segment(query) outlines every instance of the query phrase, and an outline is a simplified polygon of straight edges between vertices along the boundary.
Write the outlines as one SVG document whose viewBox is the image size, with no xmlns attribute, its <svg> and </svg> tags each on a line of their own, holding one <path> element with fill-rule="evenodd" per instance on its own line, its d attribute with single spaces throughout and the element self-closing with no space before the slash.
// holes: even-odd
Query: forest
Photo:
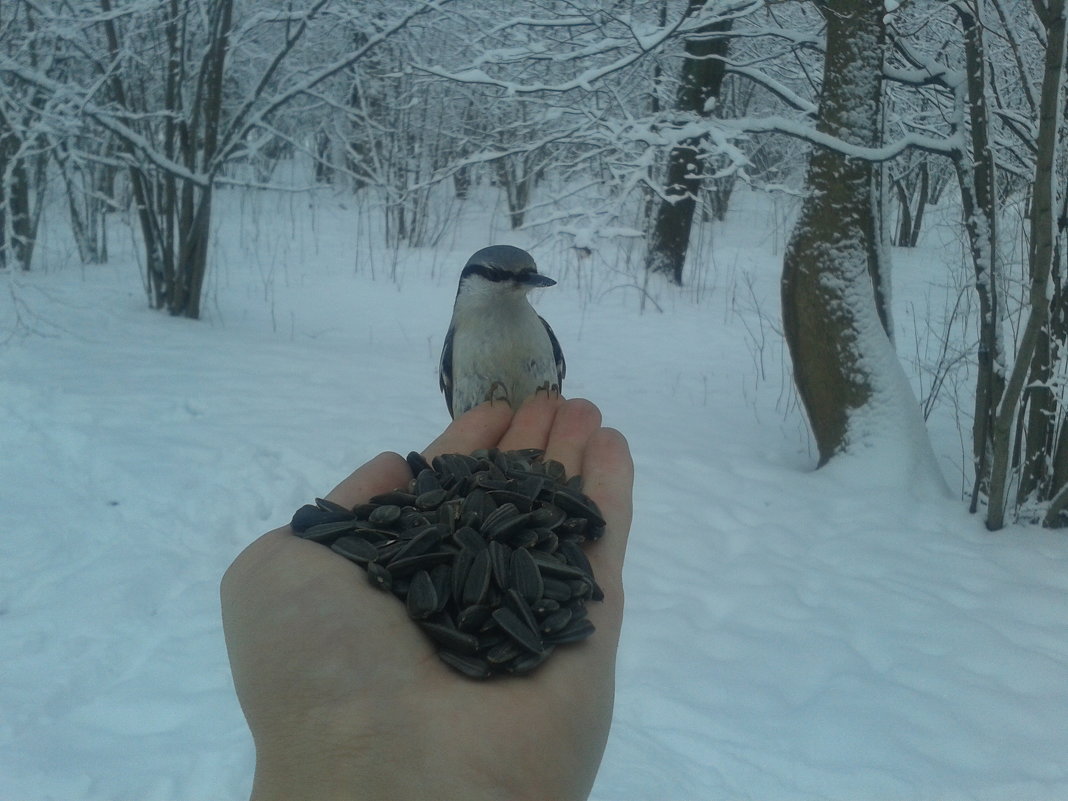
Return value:
<svg viewBox="0 0 1068 801">
<path fill-rule="evenodd" d="M 907 2 L 714 0 L 534 3 L 523 11 L 489 0 L 346 4 L 322 0 L 267 3 L 233 0 L 7 1 L 0 10 L 0 264 L 8 271 L 33 271 L 38 227 L 50 199 L 61 199 L 80 260 L 87 266 L 109 260 L 108 218 L 123 214 L 137 233 L 144 290 L 151 308 L 193 319 L 201 314 L 215 199 L 221 186 L 271 187 L 279 163 L 302 157 L 306 186 L 330 185 L 381 217 L 388 248 L 431 248 L 451 224 L 449 203 L 462 203 L 474 186 L 499 190 L 512 228 L 556 239 L 579 255 L 621 248 L 642 264 L 642 280 L 684 285 L 697 259 L 691 242 L 701 221 L 725 220 L 737 187 L 798 197 L 801 205 L 782 265 L 782 328 L 821 464 L 890 432 L 916 443 L 916 460 L 931 462 L 919 406 L 894 358 L 889 249 L 915 247 L 933 204 L 956 203 L 970 271 L 958 303 L 964 346 L 946 331 L 944 354 L 930 368 L 936 388 L 951 371 L 967 370 L 975 389 L 964 415 L 970 428 L 970 505 L 995 530 L 1020 516 L 1054 528 L 1068 519 L 1068 434 L 1062 378 L 1065 366 L 1064 231 L 1068 217 L 1064 125 L 1065 12 L 1063 0 L 911 0 Z"/>
</svg>

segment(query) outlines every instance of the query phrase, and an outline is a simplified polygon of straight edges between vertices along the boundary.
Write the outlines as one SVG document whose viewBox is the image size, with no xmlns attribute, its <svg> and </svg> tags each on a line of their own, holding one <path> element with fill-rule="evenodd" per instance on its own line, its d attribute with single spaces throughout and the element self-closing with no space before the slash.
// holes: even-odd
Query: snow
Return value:
<svg viewBox="0 0 1068 801">
<path fill-rule="evenodd" d="M 615 722 L 592 798 L 608 801 L 659 799 L 1057 799 L 1068 795 L 1068 542 L 1062 533 L 1016 525 L 990 535 L 960 500 L 901 481 L 907 448 L 817 471 L 777 332 L 780 245 L 767 199 L 737 192 L 727 224 L 716 226 L 684 290 L 651 282 L 643 314 L 641 280 L 599 252 L 576 268 L 548 244 L 500 229 L 507 217 L 478 197 L 465 203 L 459 227 L 436 248 L 395 255 L 383 248 L 372 219 L 346 201 L 223 188 L 203 322 L 180 320 L 146 309 L 128 231 L 113 220 L 111 265 L 81 268 L 58 223 L 46 227 L 39 272 L 0 277 L 0 800 L 245 799 L 252 769 L 252 745 L 233 694 L 220 627 L 217 590 L 222 571 L 243 546 L 378 451 L 420 448 L 448 422 L 434 371 L 460 268 L 471 252 L 494 241 L 530 247 L 544 272 L 561 282 L 535 300 L 562 342 L 568 361 L 567 394 L 592 398 L 631 441 L 638 472 L 635 521 L 626 565 L 627 611 L 620 651 Z M 905 321 L 927 289 L 946 279 L 932 264 L 953 263 L 938 245 L 916 254 L 895 254 L 895 319 Z M 930 427 L 944 474 L 960 474 L 960 438 L 948 415 L 935 414 Z M 899 323 L 899 352 L 911 353 L 914 327 Z"/>
</svg>

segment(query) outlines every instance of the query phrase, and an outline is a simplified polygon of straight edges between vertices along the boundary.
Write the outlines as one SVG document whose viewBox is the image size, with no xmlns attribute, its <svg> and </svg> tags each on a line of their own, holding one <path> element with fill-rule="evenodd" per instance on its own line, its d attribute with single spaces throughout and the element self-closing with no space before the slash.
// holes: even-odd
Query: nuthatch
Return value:
<svg viewBox="0 0 1068 801">
<path fill-rule="evenodd" d="M 531 288 L 553 286 L 556 281 L 538 273 L 536 265 L 529 253 L 516 247 L 497 245 L 478 250 L 468 261 L 461 273 L 450 326 L 445 338 L 440 364 L 439 382 L 451 415 L 455 418 L 482 402 L 504 400 L 516 410 L 524 399 L 540 390 L 560 392 L 566 368 L 560 345 L 550 326 L 534 310 L 526 298 Z"/>
</svg>

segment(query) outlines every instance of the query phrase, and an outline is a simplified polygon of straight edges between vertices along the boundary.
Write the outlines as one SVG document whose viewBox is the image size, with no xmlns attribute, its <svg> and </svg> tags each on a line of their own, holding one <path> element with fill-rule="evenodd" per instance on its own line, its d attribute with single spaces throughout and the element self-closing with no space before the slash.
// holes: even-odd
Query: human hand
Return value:
<svg viewBox="0 0 1068 801">
<path fill-rule="evenodd" d="M 223 621 L 235 686 L 255 741 L 257 759 L 252 799 L 465 799 L 584 799 L 588 794 L 600 763 L 612 716 L 615 657 L 623 611 L 622 566 L 630 524 L 633 467 L 625 438 L 615 430 L 601 427 L 601 412 L 590 402 L 538 395 L 513 414 L 506 406 L 483 404 L 455 421 L 424 452 L 425 456 L 495 447 L 505 450 L 536 447 L 584 478 L 584 491 L 599 504 L 608 524 L 604 538 L 588 546 L 587 554 L 606 599 L 587 608 L 597 631 L 586 641 L 562 647 L 531 675 L 478 682 L 458 675 L 437 658 L 433 644 L 408 620 L 404 604 L 372 587 L 357 566 L 317 544 L 294 537 L 287 526 L 268 533 L 249 546 L 229 568 L 222 582 Z M 385 452 L 356 470 L 326 497 L 348 507 L 407 483 L 411 474 L 402 456 Z"/>
</svg>

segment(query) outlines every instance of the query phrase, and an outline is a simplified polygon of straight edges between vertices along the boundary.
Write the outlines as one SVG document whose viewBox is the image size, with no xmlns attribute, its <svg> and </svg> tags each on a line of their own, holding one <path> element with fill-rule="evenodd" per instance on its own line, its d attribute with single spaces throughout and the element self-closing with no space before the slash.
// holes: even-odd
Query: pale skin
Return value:
<svg viewBox="0 0 1068 801">
<path fill-rule="evenodd" d="M 608 523 L 606 536 L 586 550 L 606 600 L 588 606 L 597 631 L 586 641 L 557 648 L 552 657 L 529 676 L 476 681 L 454 673 L 436 657 L 433 645 L 408 619 L 402 602 L 370 586 L 360 568 L 319 545 L 296 538 L 286 526 L 255 540 L 235 561 L 222 580 L 223 622 L 235 686 L 257 747 L 252 801 L 392 799 L 539 800 L 587 799 L 601 760 L 612 716 L 615 659 L 623 613 L 622 568 L 631 519 L 633 465 L 625 438 L 616 430 L 602 427 L 599 409 L 586 400 L 567 400 L 539 393 L 514 413 L 505 403 L 482 404 L 456 420 L 423 452 L 425 456 L 487 448 L 539 448 L 585 479 L 584 491 L 598 503 Z M 339 484 L 327 497 L 348 507 L 407 483 L 411 474 L 402 456 L 387 452 L 375 457 Z"/>
</svg>

